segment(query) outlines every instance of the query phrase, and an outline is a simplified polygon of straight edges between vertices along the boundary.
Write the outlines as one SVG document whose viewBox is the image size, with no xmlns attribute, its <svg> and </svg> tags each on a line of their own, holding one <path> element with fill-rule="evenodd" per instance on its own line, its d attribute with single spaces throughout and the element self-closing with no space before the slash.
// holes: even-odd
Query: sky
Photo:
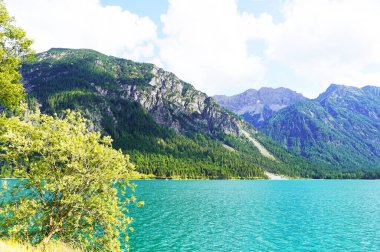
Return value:
<svg viewBox="0 0 380 252">
<path fill-rule="evenodd" d="M 34 40 L 33 48 L 39 53 L 54 47 L 73 48 L 90 48 L 106 54 L 142 62 L 150 62 L 176 74 L 180 78 L 192 84 L 198 89 L 210 95 L 222 94 L 229 95 L 240 93 L 250 88 L 271 87 L 286 87 L 301 93 L 310 98 L 316 97 L 332 83 L 361 87 L 367 85 L 380 86 L 380 33 L 377 28 L 380 23 L 380 1 L 376 0 L 184 0 L 4 0 L 11 15 L 16 17 L 16 24 L 24 28 L 28 37 Z"/>
</svg>

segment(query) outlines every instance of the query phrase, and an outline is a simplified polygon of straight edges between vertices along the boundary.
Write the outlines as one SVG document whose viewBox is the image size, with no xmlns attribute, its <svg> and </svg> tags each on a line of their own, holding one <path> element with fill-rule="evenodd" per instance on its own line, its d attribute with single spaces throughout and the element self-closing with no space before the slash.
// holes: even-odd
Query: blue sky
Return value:
<svg viewBox="0 0 380 252">
<path fill-rule="evenodd" d="M 157 26 L 157 32 L 159 37 L 165 37 L 162 33 L 163 25 L 160 18 L 162 14 L 165 14 L 168 8 L 168 0 L 102 0 L 101 2 L 104 6 L 109 5 L 116 5 L 121 6 L 124 10 L 128 10 L 141 16 L 147 16 L 154 21 Z M 244 12 L 251 13 L 257 16 L 265 12 L 271 15 L 275 23 L 283 22 L 283 16 L 281 12 L 281 8 L 285 1 L 286 0 L 272 0 L 268 1 L 262 0 L 237 0 L 237 7 L 240 12 Z M 285 86 L 289 83 L 299 83 L 303 81 L 302 78 L 298 78 L 289 67 L 278 62 L 267 61 L 267 65 L 270 65 L 266 80 L 260 85 L 267 86 L 271 86 L 276 87 L 281 86 Z M 262 55 L 266 47 L 264 42 L 260 41 L 251 41 L 248 45 L 248 50 L 256 55 Z M 297 87 L 297 84 L 293 85 Z M 253 88 L 257 88 L 255 85 Z"/>
<path fill-rule="evenodd" d="M 120 6 L 124 9 L 137 14 L 140 16 L 147 16 L 150 18 L 159 26 L 161 25 L 160 16 L 165 13 L 168 7 L 168 1 L 166 0 L 101 0 L 102 5 L 116 5 Z"/>
<path fill-rule="evenodd" d="M 120 6 L 124 9 L 132 12 L 137 14 L 141 16 L 147 16 L 151 18 L 161 29 L 162 25 L 160 18 L 160 16 L 166 12 L 168 8 L 168 0 L 101 0 L 102 5 L 116 5 Z M 285 0 L 238 0 L 237 3 L 239 11 L 252 13 L 256 15 L 260 15 L 261 13 L 266 12 L 271 14 L 275 22 L 278 22 L 283 20 L 281 12 L 281 6 L 284 4 Z"/>
<path fill-rule="evenodd" d="M 355 86 L 380 85 L 380 36 L 377 25 L 380 21 L 380 2 L 376 0 L 317 0 L 148 0 L 5 0 L 7 6 L 19 25 L 23 27 L 34 41 L 35 51 L 44 51 L 54 47 L 79 48 L 91 48 L 106 54 L 144 62 L 150 62 L 173 72 L 179 77 L 210 95 L 219 94 L 231 95 L 253 88 L 257 89 L 264 86 L 275 87 L 283 86 L 299 92 L 309 97 L 315 97 L 322 92 L 332 83 L 345 84 Z"/>
</svg>

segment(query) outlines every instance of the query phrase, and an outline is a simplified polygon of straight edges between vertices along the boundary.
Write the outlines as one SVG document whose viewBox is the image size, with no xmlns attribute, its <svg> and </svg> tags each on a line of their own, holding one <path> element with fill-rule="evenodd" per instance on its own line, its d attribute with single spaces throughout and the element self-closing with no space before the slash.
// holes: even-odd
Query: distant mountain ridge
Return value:
<svg viewBox="0 0 380 252">
<path fill-rule="evenodd" d="M 243 117 L 246 121 L 259 128 L 276 112 L 290 105 L 307 99 L 300 94 L 287 88 L 271 88 L 263 87 L 258 90 L 250 89 L 240 94 L 232 96 L 217 95 L 212 97 L 217 101 L 218 104 Z"/>
<path fill-rule="evenodd" d="M 307 158 L 328 164 L 334 167 L 349 170 L 380 170 L 380 87 L 368 86 L 361 88 L 333 84 L 315 99 L 301 98 L 285 107 L 272 113 L 261 123 L 253 122 L 242 115 L 245 119 L 258 127 L 261 131 L 286 148 Z M 241 99 L 240 108 L 244 108 L 245 104 L 250 104 Z M 220 101 L 221 105 L 226 104 Z"/>
</svg>

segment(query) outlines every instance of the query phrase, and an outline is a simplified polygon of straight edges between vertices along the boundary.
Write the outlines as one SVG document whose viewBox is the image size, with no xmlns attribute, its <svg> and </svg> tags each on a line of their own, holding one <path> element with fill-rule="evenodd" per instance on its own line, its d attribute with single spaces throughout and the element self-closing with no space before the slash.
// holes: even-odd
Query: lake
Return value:
<svg viewBox="0 0 380 252">
<path fill-rule="evenodd" d="M 131 251 L 380 251 L 380 181 L 326 180 L 295 180 L 293 181 L 136 181 L 139 200 L 145 200 L 145 206 L 139 209 L 131 208 L 131 214 L 135 219 L 134 225 L 135 233 L 131 234 Z"/>
</svg>

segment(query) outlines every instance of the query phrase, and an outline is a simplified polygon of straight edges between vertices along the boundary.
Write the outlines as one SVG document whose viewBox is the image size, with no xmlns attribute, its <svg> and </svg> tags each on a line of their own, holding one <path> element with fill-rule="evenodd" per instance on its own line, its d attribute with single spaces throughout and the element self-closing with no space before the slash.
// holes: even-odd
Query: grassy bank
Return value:
<svg viewBox="0 0 380 252">
<path fill-rule="evenodd" d="M 9 240 L 5 241 L 0 241 L 0 251 L 13 252 L 78 252 L 82 251 L 78 249 L 74 249 L 67 245 L 61 242 L 53 241 L 50 242 L 44 249 L 41 247 L 35 247 L 28 244 L 22 244 L 18 242 Z"/>
</svg>

